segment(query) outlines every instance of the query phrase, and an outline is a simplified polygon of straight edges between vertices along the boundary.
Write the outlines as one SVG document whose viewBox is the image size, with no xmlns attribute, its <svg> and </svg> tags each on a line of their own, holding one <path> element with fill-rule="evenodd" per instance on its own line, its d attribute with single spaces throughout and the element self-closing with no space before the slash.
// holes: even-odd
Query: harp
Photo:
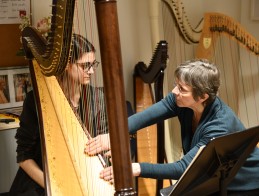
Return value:
<svg viewBox="0 0 259 196">
<path fill-rule="evenodd" d="M 236 21 L 231 17 L 218 13 L 206 13 L 204 19 L 204 26 L 196 54 L 198 58 L 206 58 L 218 65 L 221 72 L 221 87 L 219 92 L 219 96 L 234 110 L 244 124 L 248 128 L 258 125 L 259 121 L 259 97 L 258 93 L 259 71 L 259 42 Z"/>
<path fill-rule="evenodd" d="M 148 67 L 144 62 L 140 62 L 136 64 L 134 74 L 134 95 L 135 111 L 139 112 L 143 110 L 156 102 L 160 101 L 163 97 L 163 89 L 164 71 L 167 65 L 168 52 L 168 46 L 166 41 L 160 41 L 157 45 L 150 63 Z M 164 148 L 164 122 L 161 122 L 143 129 L 137 133 L 137 154 L 136 158 L 137 162 L 164 163 L 166 160 Z M 158 191 L 163 187 L 163 181 L 157 181 L 153 179 L 149 179 L 137 178 L 137 190 L 138 194 L 143 195 L 158 195 Z"/>
<path fill-rule="evenodd" d="M 182 1 L 176 0 L 162 0 L 161 3 L 163 27 L 163 35 L 164 39 L 168 42 L 168 59 L 167 68 L 164 74 L 164 91 L 166 94 L 173 89 L 174 79 L 173 74 L 177 66 L 183 62 L 187 60 L 195 58 L 196 49 L 201 35 L 203 24 L 203 20 L 199 20 L 197 25 L 194 28 L 190 23 L 188 17 L 188 13 L 186 13 L 184 5 Z M 180 127 L 179 123 L 177 119 L 173 118 L 165 121 L 165 148 L 168 162 L 173 162 L 179 160 L 183 154 L 182 150 L 181 139 Z"/>
<path fill-rule="evenodd" d="M 44 39 L 34 27 L 26 27 L 22 33 L 23 44 L 30 67 L 33 78 L 35 95 L 37 102 L 39 121 L 41 131 L 44 166 L 46 194 L 49 195 L 122 195 L 127 194 L 134 195 L 133 182 L 129 149 L 129 138 L 127 129 L 126 106 L 122 73 L 122 60 L 121 60 L 116 1 L 98 0 L 95 1 L 95 8 L 101 54 L 103 76 L 110 134 L 114 176 L 114 186 L 98 178 L 99 172 L 103 167 L 98 156 L 88 157 L 83 154 L 84 144 L 88 139 L 77 117 L 71 108 L 57 82 L 56 76 L 62 74 L 67 64 L 70 52 L 71 41 L 71 37 L 74 27 L 74 12 L 77 8 L 77 1 L 73 0 L 65 0 L 59 1 L 53 0 L 52 11 L 52 19 L 51 32 L 48 39 Z M 110 25 L 114 28 L 105 28 Z"/>
</svg>

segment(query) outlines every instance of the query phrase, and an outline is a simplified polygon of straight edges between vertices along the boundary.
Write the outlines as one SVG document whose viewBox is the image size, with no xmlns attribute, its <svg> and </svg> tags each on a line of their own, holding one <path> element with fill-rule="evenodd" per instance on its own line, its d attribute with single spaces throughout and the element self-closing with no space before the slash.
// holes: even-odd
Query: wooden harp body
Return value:
<svg viewBox="0 0 259 196">
<path fill-rule="evenodd" d="M 79 122 L 77 117 L 71 108 L 58 84 L 56 77 L 63 72 L 67 64 L 70 53 L 71 37 L 73 30 L 73 19 L 75 4 L 75 0 L 54 1 L 53 2 L 51 32 L 47 40 L 40 35 L 37 30 L 31 27 L 26 27 L 22 33 L 23 43 L 27 58 L 29 59 L 30 67 L 34 84 L 34 88 L 38 111 L 42 142 L 43 160 L 45 179 L 46 195 L 114 195 L 127 194 L 134 195 L 132 174 L 129 147 L 129 140 L 126 113 L 126 106 L 122 73 L 122 64 L 120 50 L 120 44 L 118 26 L 116 1 L 110 1 L 96 0 L 95 4 L 102 62 L 103 69 L 105 95 L 107 107 L 114 175 L 114 185 L 99 179 L 99 171 L 104 167 L 98 156 L 89 157 L 84 154 L 84 146 L 88 138 Z M 107 30 L 106 25 L 114 27 Z"/>
</svg>

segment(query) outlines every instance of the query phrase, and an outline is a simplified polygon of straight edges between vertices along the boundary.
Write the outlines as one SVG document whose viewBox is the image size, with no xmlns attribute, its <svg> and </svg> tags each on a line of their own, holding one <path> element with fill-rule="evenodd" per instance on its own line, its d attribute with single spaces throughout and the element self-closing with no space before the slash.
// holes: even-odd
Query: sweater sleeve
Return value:
<svg viewBox="0 0 259 196">
<path fill-rule="evenodd" d="M 196 146 L 190 150 L 181 160 L 172 163 L 162 164 L 140 163 L 141 171 L 140 177 L 141 175 L 141 177 L 159 179 L 159 180 L 166 179 L 171 179 L 178 180 L 187 168 L 190 163 L 198 151 L 199 147 Z"/>
<path fill-rule="evenodd" d="M 175 103 L 175 99 L 173 93 L 169 93 L 165 98 L 158 102 L 141 112 L 137 113 L 133 115 L 128 118 L 128 122 L 129 130 L 130 134 L 135 134 L 138 130 L 143 128 L 157 123 L 163 120 L 173 117 L 177 115 L 177 107 Z"/>
<path fill-rule="evenodd" d="M 195 135 L 193 139 L 193 145 L 191 149 L 178 161 L 172 163 L 164 164 L 156 164 L 144 163 L 140 163 L 141 169 L 141 177 L 151 178 L 158 179 L 171 179 L 178 180 L 182 175 L 190 164 L 194 158 L 198 151 L 201 146 L 207 145 L 210 140 L 215 137 L 221 136 L 227 134 L 227 130 L 216 126 L 209 125 L 204 127 L 203 131 L 200 132 Z"/>
<path fill-rule="evenodd" d="M 215 137 L 217 137 L 221 135 L 226 135 L 227 131 L 223 129 L 219 129 L 213 126 L 205 126 L 202 128 L 204 128 L 202 132 L 194 136 L 193 140 L 195 140 L 194 144 L 190 150 L 179 160 L 175 162 L 166 164 L 156 164 L 144 163 L 140 163 L 141 169 L 141 177 L 151 178 L 158 179 L 171 179 L 178 180 L 182 175 L 190 164 L 194 158 L 198 151 L 201 146 L 207 145 L 210 140 Z"/>
<path fill-rule="evenodd" d="M 20 117 L 20 127 L 18 128 L 15 136 L 17 144 L 17 150 L 16 148 L 17 156 L 17 162 L 20 162 L 29 159 L 34 159 L 36 154 L 38 154 L 35 152 L 39 149 L 40 143 L 40 139 L 38 126 L 38 122 L 35 104 L 33 95 L 32 90 L 31 92 L 27 94 L 26 98 L 23 105 L 23 110 Z"/>
</svg>

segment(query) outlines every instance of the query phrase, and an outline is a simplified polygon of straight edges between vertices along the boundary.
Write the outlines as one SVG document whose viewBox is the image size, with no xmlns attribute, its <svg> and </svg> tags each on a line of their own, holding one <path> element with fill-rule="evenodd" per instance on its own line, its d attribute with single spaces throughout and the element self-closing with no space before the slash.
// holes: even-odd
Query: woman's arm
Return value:
<svg viewBox="0 0 259 196">
<path fill-rule="evenodd" d="M 17 132 L 15 136 L 17 144 L 17 150 L 16 148 L 17 156 L 17 161 L 20 167 L 24 170 L 26 174 L 42 187 L 44 188 L 44 176 L 43 172 L 41 168 L 41 156 L 40 139 L 36 109 L 34 101 L 33 93 L 29 92 L 27 95 L 23 105 L 23 110 L 20 117 L 20 126 L 17 130 Z"/>
<path fill-rule="evenodd" d="M 27 159 L 27 160 L 20 162 L 19 165 L 31 178 L 43 188 L 44 188 L 44 176 L 43 172 L 37 164 L 33 159 Z"/>
<path fill-rule="evenodd" d="M 133 115 L 128 118 L 128 122 L 129 130 L 130 134 L 134 134 L 139 130 L 167 119 L 177 116 L 178 108 L 176 105 L 174 95 L 170 92 L 165 98 L 158 102 L 152 105 L 146 109 Z"/>
<path fill-rule="evenodd" d="M 177 115 L 177 107 L 175 103 L 175 99 L 172 93 L 171 93 L 163 99 L 163 100 L 151 106 L 145 110 L 141 112 L 137 113 L 133 115 L 128 118 L 129 134 L 133 134 L 138 130 L 161 121 Z M 110 147 L 109 134 L 101 134 L 96 137 L 91 139 L 86 143 L 85 152 L 85 153 L 89 155 L 93 155 L 105 150 L 109 150 Z"/>
</svg>

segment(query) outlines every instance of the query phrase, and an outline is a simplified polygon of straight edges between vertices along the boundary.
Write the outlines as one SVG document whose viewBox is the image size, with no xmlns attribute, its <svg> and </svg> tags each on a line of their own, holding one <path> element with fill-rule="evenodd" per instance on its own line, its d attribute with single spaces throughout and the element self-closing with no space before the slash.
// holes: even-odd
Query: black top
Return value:
<svg viewBox="0 0 259 196">
<path fill-rule="evenodd" d="M 23 110 L 20 117 L 20 126 L 17 130 L 15 137 L 17 141 L 17 161 L 18 163 L 28 159 L 33 159 L 39 166 L 42 170 L 41 150 L 40 137 L 37 114 L 34 99 L 33 91 L 30 91 L 27 95 L 24 101 L 23 106 Z M 10 190 L 10 195 L 26 195 L 30 196 L 37 195 L 44 195 L 44 190 L 33 180 L 26 174 L 20 166 L 16 175 L 13 183 Z"/>
</svg>

